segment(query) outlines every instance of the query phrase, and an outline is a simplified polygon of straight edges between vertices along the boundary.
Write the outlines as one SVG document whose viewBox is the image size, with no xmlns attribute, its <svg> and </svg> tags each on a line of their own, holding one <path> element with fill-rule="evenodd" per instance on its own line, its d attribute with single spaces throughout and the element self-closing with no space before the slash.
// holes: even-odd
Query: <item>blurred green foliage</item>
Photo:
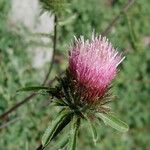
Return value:
<svg viewBox="0 0 150 150">
<path fill-rule="evenodd" d="M 138 1 L 125 13 L 121 17 L 117 24 L 107 36 L 113 44 L 114 46 L 123 51 L 126 56 L 125 60 L 120 68 L 119 74 L 114 83 L 113 93 L 117 96 L 116 101 L 111 104 L 112 108 L 119 117 L 127 123 L 129 124 L 130 128 L 129 132 L 124 134 L 117 133 L 113 129 L 104 126 L 97 123 L 97 130 L 99 135 L 99 139 L 96 146 L 92 143 L 91 136 L 87 129 L 87 125 L 83 126 L 78 143 L 79 149 L 89 150 L 93 149 L 98 150 L 100 149 L 105 150 L 134 150 L 149 150 L 150 144 L 150 138 L 149 134 L 150 130 L 149 126 L 150 122 L 149 106 L 150 92 L 150 46 L 144 41 L 146 37 L 150 37 L 149 23 L 150 5 L 150 0 L 141 0 L 143 1 Z M 32 57 L 28 54 L 26 50 L 28 47 L 27 43 L 24 41 L 23 36 L 16 32 L 11 31 L 7 21 L 7 15 L 10 9 L 10 1 L 0 0 L 0 114 L 1 114 L 17 102 L 18 102 L 24 98 L 25 94 L 16 95 L 14 91 L 26 85 L 40 84 L 38 70 L 31 68 L 31 61 Z M 46 104 L 46 97 L 38 96 L 14 112 L 9 116 L 11 120 L 18 118 L 18 119 L 14 124 L 10 124 L 7 128 L 0 129 L 0 150 L 17 150 L 24 149 L 28 150 L 36 148 L 40 141 L 41 136 L 47 126 L 48 122 L 56 115 L 56 110 Z M 69 7 L 69 11 L 59 20 L 64 21 L 70 16 L 77 15 L 74 19 L 67 24 L 59 27 L 58 51 L 67 56 L 68 45 L 75 34 L 77 37 L 81 34 L 89 38 L 94 28 L 96 33 L 100 33 L 104 31 L 109 23 L 120 11 L 125 2 L 124 0 L 114 0 L 111 4 L 109 0 L 104 1 L 98 0 L 71 0 Z M 64 142 L 60 141 L 66 137 L 63 134 L 59 141 L 61 142 L 52 143 L 51 147 Z M 60 72 L 55 66 L 52 76 L 56 73 Z M 0 123 L 6 123 L 1 121 Z"/>
</svg>

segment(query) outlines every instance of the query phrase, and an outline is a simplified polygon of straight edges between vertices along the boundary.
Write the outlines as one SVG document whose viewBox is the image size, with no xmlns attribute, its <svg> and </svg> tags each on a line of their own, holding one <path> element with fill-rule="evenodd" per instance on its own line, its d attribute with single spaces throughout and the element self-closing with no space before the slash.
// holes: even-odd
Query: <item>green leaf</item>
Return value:
<svg viewBox="0 0 150 150">
<path fill-rule="evenodd" d="M 129 128 L 127 124 L 122 121 L 115 116 L 111 114 L 107 114 L 97 113 L 97 117 L 101 118 L 104 122 L 105 124 L 110 126 L 115 129 L 121 132 L 127 132 Z"/>
<path fill-rule="evenodd" d="M 44 148 L 48 145 L 51 140 L 56 137 L 65 126 L 71 121 L 72 117 L 72 112 L 68 111 L 62 111 L 56 118 L 52 123 L 52 124 L 49 125 L 44 134 L 42 138 L 42 144 Z"/>
<path fill-rule="evenodd" d="M 70 134 L 68 146 L 68 150 L 76 150 L 76 143 L 78 131 L 80 124 L 80 118 L 77 118 L 75 115 L 72 122 L 71 131 L 70 129 Z"/>
<path fill-rule="evenodd" d="M 17 91 L 17 92 L 26 91 L 34 91 L 45 90 L 49 90 L 50 88 L 49 87 L 37 86 L 34 86 L 30 87 L 25 87 L 18 90 Z"/>
<path fill-rule="evenodd" d="M 65 131 L 63 134 L 63 135 L 60 136 L 53 145 L 55 146 L 51 147 L 51 150 L 60 150 L 61 148 L 61 150 L 66 147 L 67 144 L 69 139 L 68 137 L 68 133 L 67 135 Z"/>
<path fill-rule="evenodd" d="M 66 106 L 67 104 L 62 100 L 57 100 L 56 101 L 55 100 L 53 104 L 55 105 L 53 106 Z"/>
<path fill-rule="evenodd" d="M 89 128 L 91 132 L 94 144 L 96 145 L 96 143 L 98 139 L 98 133 L 97 135 L 96 126 L 95 128 L 94 123 L 91 123 L 91 121 L 88 117 L 87 115 L 86 118 L 88 122 Z"/>
</svg>

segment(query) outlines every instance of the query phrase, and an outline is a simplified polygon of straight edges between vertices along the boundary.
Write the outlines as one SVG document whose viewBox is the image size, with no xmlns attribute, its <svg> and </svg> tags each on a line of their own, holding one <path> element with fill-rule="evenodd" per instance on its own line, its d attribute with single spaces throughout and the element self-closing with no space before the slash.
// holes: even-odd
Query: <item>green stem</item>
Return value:
<svg viewBox="0 0 150 150">
<path fill-rule="evenodd" d="M 42 85 L 46 85 L 45 84 L 47 81 L 51 72 L 54 62 L 55 52 L 56 52 L 57 38 L 57 28 L 58 20 L 57 22 L 57 17 L 55 14 L 54 19 L 54 31 L 53 44 L 53 53 L 51 62 L 49 68 L 48 73 L 47 73 Z"/>
</svg>

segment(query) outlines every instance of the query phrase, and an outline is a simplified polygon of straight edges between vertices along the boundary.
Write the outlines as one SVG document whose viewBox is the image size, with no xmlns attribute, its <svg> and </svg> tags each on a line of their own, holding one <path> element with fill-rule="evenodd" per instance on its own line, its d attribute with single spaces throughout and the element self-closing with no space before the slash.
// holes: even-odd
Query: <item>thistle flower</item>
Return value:
<svg viewBox="0 0 150 150">
<path fill-rule="evenodd" d="M 110 84 L 117 74 L 118 68 L 117 70 L 118 65 L 122 62 L 124 58 L 121 53 L 119 53 L 105 37 L 98 36 L 97 38 L 93 33 L 92 40 L 85 40 L 81 36 L 79 40 L 75 38 L 75 42 L 73 46 L 71 46 L 69 53 L 69 66 L 66 72 L 63 77 L 58 77 L 58 84 L 54 88 L 46 87 L 31 87 L 23 88 L 22 91 L 39 90 L 45 90 L 45 92 L 51 95 L 53 99 L 52 100 L 53 106 L 58 106 L 61 110 L 51 124 L 46 130 L 42 138 L 42 145 L 39 146 L 38 150 L 44 149 L 60 132 L 63 128 L 69 124 L 71 124 L 70 135 L 69 133 L 68 149 L 76 150 L 76 141 L 81 122 L 82 119 L 86 120 L 89 126 L 93 138 L 93 142 L 96 143 L 97 137 L 96 129 L 94 124 L 94 120 L 103 121 L 104 123 L 121 132 L 125 132 L 128 131 L 128 125 L 123 122 L 110 112 L 106 104 L 112 100 L 109 96 L 110 96 L 109 91 Z M 68 140 L 68 134 L 66 134 L 67 138 Z"/>
<path fill-rule="evenodd" d="M 98 99 L 99 98 L 103 97 L 107 90 L 111 82 L 115 77 L 117 73 L 117 68 L 119 64 L 123 61 L 124 57 L 114 48 L 113 47 L 111 43 L 110 44 L 106 38 L 107 37 L 102 37 L 100 36 L 96 37 L 93 35 L 91 40 L 84 40 L 84 37 L 80 37 L 80 39 L 75 38 L 75 42 L 73 46 L 70 48 L 69 55 L 69 71 L 74 80 L 78 83 L 77 84 L 78 91 L 82 90 L 83 91 L 82 96 L 85 100 L 90 101 L 94 101 Z"/>
</svg>

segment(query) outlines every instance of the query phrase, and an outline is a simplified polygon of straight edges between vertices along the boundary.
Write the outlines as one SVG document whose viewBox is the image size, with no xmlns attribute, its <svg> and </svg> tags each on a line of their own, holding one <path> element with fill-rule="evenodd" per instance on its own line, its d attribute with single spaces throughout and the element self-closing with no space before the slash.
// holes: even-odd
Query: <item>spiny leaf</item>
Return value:
<svg viewBox="0 0 150 150">
<path fill-rule="evenodd" d="M 122 121 L 115 116 L 111 114 L 107 114 L 97 113 L 97 118 L 98 116 L 101 120 L 102 119 L 105 124 L 110 126 L 115 129 L 121 132 L 127 132 L 129 128 L 127 124 Z"/>
<path fill-rule="evenodd" d="M 60 132 L 71 120 L 72 116 L 72 112 L 68 111 L 63 111 L 55 118 L 57 119 L 53 121 L 51 125 L 49 125 L 44 134 L 42 138 L 42 143 L 43 147 L 46 147 L 52 139 L 56 137 Z"/>
</svg>

